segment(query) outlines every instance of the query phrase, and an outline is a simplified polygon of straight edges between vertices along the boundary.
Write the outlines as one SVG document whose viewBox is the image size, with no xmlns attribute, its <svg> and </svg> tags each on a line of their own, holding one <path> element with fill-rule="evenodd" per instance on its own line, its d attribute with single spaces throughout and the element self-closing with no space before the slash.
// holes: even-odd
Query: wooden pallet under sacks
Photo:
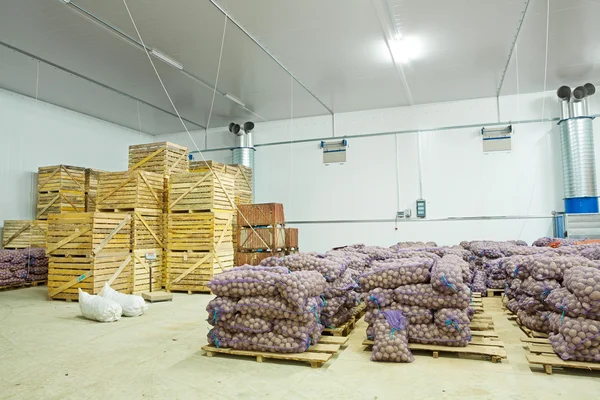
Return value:
<svg viewBox="0 0 600 400">
<path fill-rule="evenodd" d="M 526 357 L 530 365 L 541 365 L 544 369 L 545 373 L 549 375 L 553 374 L 553 368 L 580 369 L 594 371 L 600 371 L 600 363 L 562 360 L 554 351 L 548 339 L 540 338 L 521 338 L 522 341 L 526 350 Z"/>
<path fill-rule="evenodd" d="M 214 357 L 215 354 L 223 354 L 235 356 L 240 356 L 255 357 L 257 362 L 262 363 L 266 359 L 271 359 L 298 362 L 308 362 L 312 368 L 319 368 L 328 361 L 346 345 L 348 338 L 323 336 L 316 345 L 310 346 L 306 352 L 300 353 L 276 353 L 245 350 L 238 350 L 227 348 L 220 348 L 210 345 L 206 345 L 202 347 L 207 357 Z"/>
</svg>

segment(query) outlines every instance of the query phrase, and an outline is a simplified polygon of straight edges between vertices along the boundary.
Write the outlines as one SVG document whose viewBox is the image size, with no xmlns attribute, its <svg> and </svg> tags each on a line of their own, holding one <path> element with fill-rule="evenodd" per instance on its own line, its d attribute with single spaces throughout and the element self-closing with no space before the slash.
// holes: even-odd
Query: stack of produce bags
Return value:
<svg viewBox="0 0 600 400">
<path fill-rule="evenodd" d="M 16 286 L 21 285 L 27 282 L 42 281 L 47 280 L 48 268 L 48 259 L 43 248 L 27 248 L 29 249 L 9 250 L 0 250 L 0 287 L 7 286 Z"/>
</svg>

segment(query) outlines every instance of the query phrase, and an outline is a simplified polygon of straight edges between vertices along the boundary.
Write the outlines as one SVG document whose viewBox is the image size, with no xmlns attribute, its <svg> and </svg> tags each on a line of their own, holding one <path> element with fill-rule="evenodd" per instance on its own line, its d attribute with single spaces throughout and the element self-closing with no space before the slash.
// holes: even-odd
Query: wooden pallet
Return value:
<svg viewBox="0 0 600 400">
<path fill-rule="evenodd" d="M 563 360 L 555 353 L 548 339 L 538 338 L 521 338 L 522 341 L 526 350 L 526 357 L 530 365 L 539 365 L 543 366 L 545 373 L 551 375 L 553 372 L 553 368 L 581 369 L 595 371 L 600 371 L 600 363 Z"/>
<path fill-rule="evenodd" d="M 218 211 L 216 212 L 205 212 L 189 214 L 168 214 L 167 219 L 166 244 L 168 250 L 173 251 L 201 251 L 226 250 L 233 251 L 232 236 L 232 231 L 233 211 Z"/>
<path fill-rule="evenodd" d="M 2 239 L 2 248 L 7 249 L 40 248 L 45 248 L 48 225 L 47 221 L 11 220 L 5 220 L 4 223 Z"/>
<path fill-rule="evenodd" d="M 42 281 L 38 281 L 26 282 L 16 285 L 0 286 L 0 291 L 6 291 L 10 290 L 26 288 L 31 287 L 36 287 L 42 285 L 44 285 L 48 282 L 44 280 Z"/>
<path fill-rule="evenodd" d="M 241 356 L 255 357 L 257 362 L 262 363 L 266 359 L 272 359 L 289 361 L 308 362 L 312 368 L 318 368 L 330 360 L 334 354 L 338 353 L 347 342 L 347 338 L 322 337 L 320 341 L 315 345 L 310 346 L 306 352 L 302 353 L 276 353 L 253 351 L 237 350 L 226 348 L 218 348 L 214 346 L 208 345 L 202 347 L 207 357 L 214 357 L 215 354 L 223 354 Z"/>
<path fill-rule="evenodd" d="M 366 312 L 366 304 L 362 303 L 355 308 L 352 317 L 345 323 L 339 327 L 331 328 L 324 328 L 322 335 L 329 335 L 339 337 L 347 337 L 352 331 L 355 327 L 357 322 L 363 317 Z"/>
<path fill-rule="evenodd" d="M 497 297 L 504 296 L 505 290 L 506 289 L 492 289 L 488 288 L 487 291 L 487 296 L 490 297 L 499 296 Z"/>
<path fill-rule="evenodd" d="M 518 317 L 515 320 L 515 321 L 519 327 L 528 337 L 533 338 L 548 338 L 549 335 L 546 333 L 536 331 L 529 328 L 523 325 L 522 324 Z"/>
<path fill-rule="evenodd" d="M 440 353 L 449 353 L 458 355 L 479 356 L 485 356 L 490 358 L 493 363 L 500 361 L 507 358 L 504 342 L 497 340 L 497 333 L 495 336 L 487 335 L 473 335 L 469 344 L 465 347 L 457 347 L 438 345 L 427 344 L 409 343 L 409 347 L 411 351 L 431 351 L 433 358 L 438 358 Z M 366 346 L 365 351 L 374 344 L 373 340 L 365 339 L 362 344 Z"/>
<path fill-rule="evenodd" d="M 214 171 L 214 173 L 206 172 L 177 174 L 171 175 L 169 180 L 168 205 L 168 213 L 184 212 L 193 212 L 219 210 L 234 210 L 234 181 L 235 179 L 233 174 Z"/>
<path fill-rule="evenodd" d="M 156 142 L 147 144 L 133 145 L 129 147 L 129 170 L 143 170 L 165 175 L 169 175 L 179 173 L 185 173 L 189 171 L 189 151 L 187 147 L 168 142 Z"/>
<path fill-rule="evenodd" d="M 145 171 L 127 171 L 123 172 L 105 172 L 99 174 L 96 210 L 113 212 L 118 211 L 133 211 L 144 212 L 144 210 L 163 211 L 164 193 L 164 177 L 156 173 Z"/>
</svg>

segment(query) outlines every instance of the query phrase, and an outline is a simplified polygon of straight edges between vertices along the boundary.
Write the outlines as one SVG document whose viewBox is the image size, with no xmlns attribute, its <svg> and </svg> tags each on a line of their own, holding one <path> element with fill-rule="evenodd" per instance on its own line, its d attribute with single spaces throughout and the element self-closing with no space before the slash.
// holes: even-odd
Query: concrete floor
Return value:
<svg viewBox="0 0 600 400">
<path fill-rule="evenodd" d="M 460 359 L 441 355 L 438 360 L 422 353 L 413 364 L 390 364 L 369 362 L 370 353 L 363 350 L 364 322 L 360 323 L 351 336 L 348 347 L 320 369 L 311 369 L 307 364 L 270 361 L 260 364 L 248 358 L 219 356 L 207 358 L 199 348 L 206 343 L 207 325 L 205 307 L 211 295 L 176 295 L 173 302 L 152 304 L 147 314 L 139 318 L 123 319 L 115 323 L 103 324 L 85 320 L 80 315 L 78 304 L 46 300 L 46 287 L 0 292 L 0 399 L 11 399 L 287 399 L 460 399 L 598 399 L 600 391 L 600 374 L 586 371 L 560 372 L 548 377 L 539 369 L 532 371 L 527 363 L 518 338 L 523 334 L 501 314 L 498 299 L 484 299 L 486 311 L 493 316 L 497 331 L 507 347 L 508 359 L 497 365 L 485 360 Z"/>
</svg>

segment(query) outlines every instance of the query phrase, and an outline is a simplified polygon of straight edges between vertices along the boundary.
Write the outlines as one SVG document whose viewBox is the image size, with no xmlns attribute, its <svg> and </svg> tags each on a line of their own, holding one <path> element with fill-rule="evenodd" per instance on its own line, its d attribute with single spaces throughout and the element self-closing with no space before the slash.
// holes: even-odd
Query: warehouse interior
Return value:
<svg viewBox="0 0 600 400">
<path fill-rule="evenodd" d="M 560 398 L 595 399 L 600 386 L 600 220 L 596 166 L 600 160 L 599 113 L 600 58 L 595 53 L 600 0 L 361 0 L 293 1 L 21 0 L 0 4 L 0 211 L 0 378 L 2 398 L 199 398 L 313 398 L 317 396 L 392 399 L 409 389 L 410 398 Z"/>
</svg>

